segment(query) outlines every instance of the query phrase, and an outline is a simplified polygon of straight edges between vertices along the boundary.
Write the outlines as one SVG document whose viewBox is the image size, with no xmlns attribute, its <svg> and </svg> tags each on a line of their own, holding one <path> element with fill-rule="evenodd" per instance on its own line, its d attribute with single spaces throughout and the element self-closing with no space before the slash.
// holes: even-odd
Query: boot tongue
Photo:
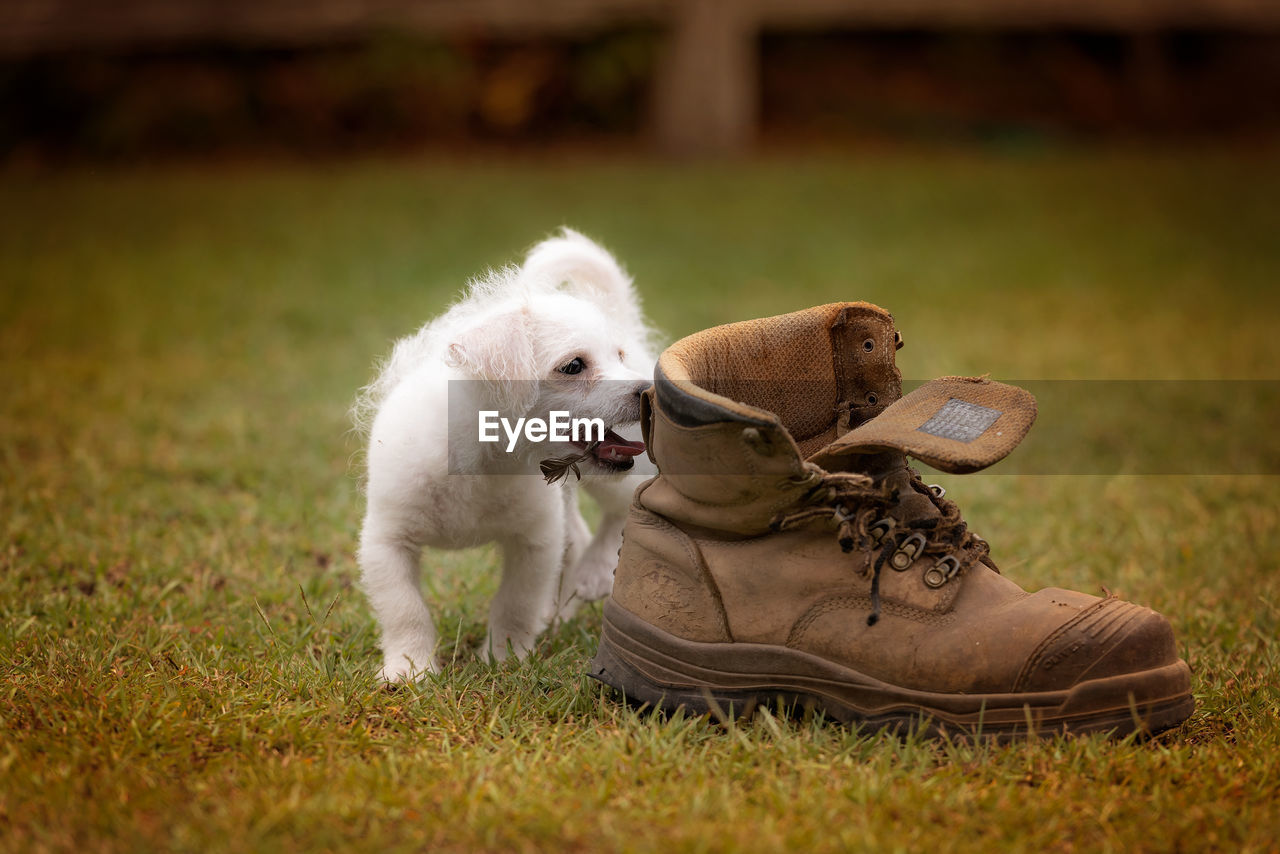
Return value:
<svg viewBox="0 0 1280 854">
<path fill-rule="evenodd" d="M 860 470 L 865 463 L 842 463 L 840 458 L 893 451 L 914 457 L 944 472 L 971 473 L 999 461 L 1016 447 L 1029 430 L 1036 417 L 1035 398 L 1025 390 L 983 378 L 947 377 L 930 381 L 890 405 L 882 413 L 836 439 L 811 457 L 810 461 L 828 470 Z"/>
</svg>

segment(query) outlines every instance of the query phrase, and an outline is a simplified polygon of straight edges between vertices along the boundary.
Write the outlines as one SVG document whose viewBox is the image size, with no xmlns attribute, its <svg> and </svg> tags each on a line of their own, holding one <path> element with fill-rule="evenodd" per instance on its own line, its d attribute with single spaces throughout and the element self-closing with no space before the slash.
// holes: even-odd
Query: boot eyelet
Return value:
<svg viewBox="0 0 1280 854">
<path fill-rule="evenodd" d="M 951 555 L 946 555 L 939 560 L 925 572 L 923 579 L 926 586 L 935 589 L 939 588 L 945 584 L 958 573 L 960 566 L 959 560 Z"/>
<path fill-rule="evenodd" d="M 884 541 L 885 537 L 889 536 L 897 525 L 893 519 L 883 518 L 871 524 L 868 529 L 873 544 L 878 546 Z"/>
<path fill-rule="evenodd" d="M 903 345 L 903 339 L 901 333 L 895 330 L 894 337 L 895 349 L 901 349 Z"/>
<path fill-rule="evenodd" d="M 874 339 L 869 338 L 864 341 L 863 346 L 864 351 L 868 353 L 873 352 L 875 345 Z"/>
<path fill-rule="evenodd" d="M 875 405 L 878 400 L 877 396 L 873 393 L 868 393 L 866 396 L 866 400 L 867 404 L 871 405 Z"/>
<path fill-rule="evenodd" d="M 945 488 L 937 484 L 930 484 L 929 488 L 937 498 L 945 498 L 946 492 Z"/>
<path fill-rule="evenodd" d="M 892 568 L 897 571 L 904 571 L 912 565 L 916 557 L 926 545 L 926 537 L 916 532 L 902 542 L 890 558 L 889 563 Z"/>
</svg>

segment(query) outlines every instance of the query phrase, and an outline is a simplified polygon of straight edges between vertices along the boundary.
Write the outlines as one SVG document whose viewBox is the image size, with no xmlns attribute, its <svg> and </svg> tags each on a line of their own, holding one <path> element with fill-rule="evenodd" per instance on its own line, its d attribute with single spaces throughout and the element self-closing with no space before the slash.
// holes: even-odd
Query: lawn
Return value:
<svg viewBox="0 0 1280 854">
<path fill-rule="evenodd" d="M 907 378 L 971 372 L 1024 380 L 1276 380 L 1280 363 L 1280 159 L 1273 150 L 1064 150 L 1014 154 L 978 151 L 775 157 L 712 167 L 632 161 L 376 161 L 315 165 L 227 165 L 4 176 L 0 198 L 0 851 L 478 850 L 1275 850 L 1280 833 L 1280 485 L 1269 452 L 1198 476 L 1127 473 L 939 476 L 1007 574 L 1025 587 L 1107 588 L 1167 614 L 1193 671 L 1198 710 L 1186 724 L 1150 742 L 1081 738 L 1001 746 L 906 740 L 763 712 L 740 724 L 630 711 L 583 674 L 599 629 L 598 606 L 554 632 L 527 662 L 494 668 L 471 658 L 496 581 L 494 551 L 428 554 L 425 577 L 451 663 L 439 679 L 392 693 L 376 683 L 377 638 L 352 559 L 362 503 L 346 408 L 389 342 L 443 308 L 471 274 L 508 262 L 561 223 L 578 227 L 612 247 L 634 273 L 652 319 L 672 338 L 714 324 L 844 299 L 868 299 L 893 311 L 907 343 L 898 360 Z M 1229 438 L 1243 448 L 1275 449 L 1274 421 Z M 1136 448 L 1162 441 L 1159 424 L 1121 437 Z M 1051 419 L 1037 428 L 1068 445 L 1072 437 Z"/>
</svg>

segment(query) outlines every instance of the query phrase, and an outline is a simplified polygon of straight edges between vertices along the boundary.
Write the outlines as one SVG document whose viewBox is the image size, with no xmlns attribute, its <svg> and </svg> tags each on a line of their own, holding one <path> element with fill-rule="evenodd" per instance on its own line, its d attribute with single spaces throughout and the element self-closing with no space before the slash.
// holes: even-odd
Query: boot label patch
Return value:
<svg viewBox="0 0 1280 854">
<path fill-rule="evenodd" d="M 971 442 L 983 434 L 1001 415 L 1001 411 L 975 404 L 952 397 L 927 421 L 918 430 L 932 435 L 965 443 Z"/>
</svg>

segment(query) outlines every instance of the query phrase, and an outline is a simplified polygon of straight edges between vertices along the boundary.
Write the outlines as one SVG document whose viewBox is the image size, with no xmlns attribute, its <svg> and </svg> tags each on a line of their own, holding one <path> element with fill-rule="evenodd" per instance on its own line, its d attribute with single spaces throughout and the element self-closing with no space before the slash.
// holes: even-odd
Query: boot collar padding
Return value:
<svg viewBox="0 0 1280 854">
<path fill-rule="evenodd" d="M 782 427 L 791 435 L 803 456 L 825 447 L 842 433 L 876 415 L 901 394 L 901 379 L 893 361 L 898 339 L 889 313 L 869 303 L 836 303 L 769 318 L 739 322 L 704 330 L 678 341 L 661 354 L 655 372 L 655 390 L 660 408 L 678 423 L 689 426 L 732 420 L 759 427 Z"/>
</svg>

